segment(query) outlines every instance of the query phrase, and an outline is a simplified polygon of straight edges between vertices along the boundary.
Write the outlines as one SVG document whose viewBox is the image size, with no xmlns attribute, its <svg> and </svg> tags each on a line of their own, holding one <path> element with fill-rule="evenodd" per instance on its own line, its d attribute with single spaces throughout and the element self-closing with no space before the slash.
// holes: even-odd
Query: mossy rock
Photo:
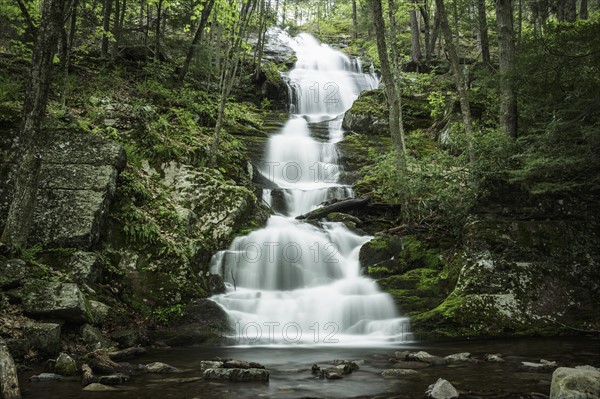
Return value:
<svg viewBox="0 0 600 399">
<path fill-rule="evenodd" d="M 374 157 L 388 152 L 391 148 L 391 139 L 389 135 L 375 136 L 371 136 L 364 134 L 352 134 L 346 133 L 344 139 L 338 143 L 338 149 L 340 153 L 340 163 L 346 172 L 355 172 L 365 166 L 372 164 Z M 353 180 L 347 178 L 344 180 Z"/>
</svg>

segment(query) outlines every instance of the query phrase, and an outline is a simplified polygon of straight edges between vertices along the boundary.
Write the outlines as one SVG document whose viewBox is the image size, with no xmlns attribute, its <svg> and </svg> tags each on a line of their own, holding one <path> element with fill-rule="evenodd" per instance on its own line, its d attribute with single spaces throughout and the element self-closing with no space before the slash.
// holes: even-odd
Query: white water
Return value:
<svg viewBox="0 0 600 399">
<path fill-rule="evenodd" d="M 228 292 L 211 297 L 226 310 L 235 328 L 235 337 L 240 344 L 330 344 L 337 343 L 366 345 L 401 341 L 406 337 L 407 319 L 398 315 L 391 297 L 381 291 L 374 281 L 360 275 L 359 248 L 372 237 L 354 234 L 341 223 L 327 222 L 318 227 L 294 218 L 313 209 L 323 201 L 332 198 L 346 198 L 353 195 L 351 188 L 339 183 L 340 170 L 336 145 L 343 137 L 341 123 L 343 115 L 362 90 L 375 88 L 378 82 L 375 74 L 364 74 L 358 58 L 353 60 L 306 34 L 300 34 L 295 40 L 288 39 L 297 56 L 296 67 L 287 75 L 292 101 L 290 118 L 280 132 L 270 138 L 261 173 L 279 187 L 264 191 L 263 200 L 280 213 L 271 217 L 264 228 L 235 239 L 230 248 L 215 255 L 211 262 L 211 271 L 223 275 Z M 319 141 L 312 136 L 317 132 L 326 139 Z M 279 195 L 278 207 L 274 198 Z"/>
</svg>

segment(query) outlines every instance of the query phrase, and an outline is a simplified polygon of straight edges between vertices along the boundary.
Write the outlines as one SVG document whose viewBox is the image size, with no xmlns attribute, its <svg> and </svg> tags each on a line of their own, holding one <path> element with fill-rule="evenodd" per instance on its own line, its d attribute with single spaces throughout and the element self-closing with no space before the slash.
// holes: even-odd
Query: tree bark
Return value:
<svg viewBox="0 0 600 399">
<path fill-rule="evenodd" d="M 436 0 L 436 3 L 441 24 L 442 31 L 446 45 L 446 49 L 452 68 L 454 81 L 458 91 L 462 117 L 465 130 L 468 142 L 468 152 L 471 163 L 474 161 L 473 148 L 472 149 L 473 142 L 472 119 L 470 109 L 469 94 L 465 77 L 460 62 L 459 56 L 453 42 L 452 32 L 448 22 L 443 0 Z"/>
<path fill-rule="evenodd" d="M 585 20 L 587 20 L 589 16 L 588 7 L 588 0 L 581 0 L 580 5 L 580 19 Z"/>
<path fill-rule="evenodd" d="M 434 20 L 433 32 L 432 30 L 430 49 L 431 47 L 432 54 L 436 54 L 436 46 L 437 40 L 439 36 L 440 23 L 439 12 L 436 5 L 435 11 Z"/>
<path fill-rule="evenodd" d="M 425 62 L 428 63 L 430 62 L 432 56 L 431 37 L 431 29 L 429 12 L 427 8 L 427 3 L 426 3 L 419 6 L 420 12 L 423 19 L 424 27 L 424 33 L 425 55 Z"/>
<path fill-rule="evenodd" d="M 203 33 L 214 4 L 216 0 L 206 0 L 203 7 L 199 24 L 193 39 L 188 50 L 185 60 L 180 72 L 178 79 L 181 84 L 184 81 L 195 53 L 195 51 L 198 45 L 202 40 Z"/>
<path fill-rule="evenodd" d="M 41 163 L 41 126 L 46 110 L 52 64 L 63 23 L 65 0 L 45 0 L 43 4 L 42 13 L 37 40 L 33 51 L 31 67 L 23 110 L 23 120 L 18 141 L 14 148 L 23 155 L 17 172 L 13 198 L 9 209 L 4 228 L 0 241 L 12 247 L 26 245 L 34 214 Z"/>
<path fill-rule="evenodd" d="M 370 0 L 377 45 L 378 54 L 380 61 L 382 76 L 389 107 L 389 125 L 393 145 L 398 157 L 397 162 L 402 171 L 405 167 L 404 162 L 405 147 L 400 95 L 397 91 L 393 70 L 390 65 L 388 54 L 386 39 L 385 24 L 383 18 L 381 0 Z"/>
<path fill-rule="evenodd" d="M 354 198 L 342 200 L 335 202 L 331 204 L 320 207 L 312 211 L 302 215 L 296 217 L 296 219 L 301 220 L 311 220 L 320 219 L 327 216 L 330 212 L 341 212 L 364 207 L 371 201 L 371 197 L 363 197 L 361 198 Z"/>
<path fill-rule="evenodd" d="M 61 102 L 64 109 L 68 92 L 68 80 L 72 49 L 74 38 L 76 31 L 78 0 L 73 0 L 70 8 L 69 25 L 68 31 L 63 28 L 62 33 L 61 63 L 62 79 Z"/>
<path fill-rule="evenodd" d="M 352 15 L 353 31 L 353 35 L 354 39 L 358 39 L 358 31 L 357 12 L 357 7 L 356 0 L 352 0 Z"/>
<path fill-rule="evenodd" d="M 8 349 L 4 340 L 0 338 L 0 398 L 5 399 L 20 399 L 21 397 L 15 363 Z"/>
<path fill-rule="evenodd" d="M 577 0 L 565 0 L 564 7 L 564 19 L 568 22 L 574 22 L 576 21 L 577 13 Z"/>
<path fill-rule="evenodd" d="M 482 55 L 482 60 L 485 66 L 489 68 L 491 67 L 491 62 L 489 46 L 488 27 L 487 23 L 486 10 L 485 0 L 477 0 L 478 17 L 480 44 Z"/>
<path fill-rule="evenodd" d="M 256 59 L 255 66 L 256 64 L 255 75 L 255 80 L 258 81 L 261 69 L 263 54 L 266 32 L 266 21 L 267 17 L 266 14 L 267 8 L 267 4 L 265 0 L 261 0 L 260 8 L 259 27 L 259 33 L 257 45 L 257 50 Z"/>
<path fill-rule="evenodd" d="M 108 58 L 109 42 L 108 33 L 110 29 L 110 21 L 112 10 L 113 0 L 105 0 L 103 10 L 103 31 L 101 49 L 101 54 L 103 58 Z"/>
<path fill-rule="evenodd" d="M 399 68 L 399 60 L 397 40 L 397 26 L 395 13 L 396 9 L 395 5 L 394 0 L 388 0 L 388 16 L 390 23 L 390 31 L 389 35 L 390 39 L 391 54 L 392 54 L 391 63 L 393 70 Z"/>
<path fill-rule="evenodd" d="M 160 60 L 160 44 L 161 28 L 161 24 L 163 7 L 163 0 L 159 0 L 156 5 L 157 11 L 157 15 L 155 31 L 155 36 L 154 57 L 154 61 L 157 62 Z"/>
<path fill-rule="evenodd" d="M 496 0 L 496 14 L 498 33 L 499 59 L 499 72 L 501 76 L 500 87 L 500 114 L 499 116 L 501 129 L 508 135 L 513 138 L 517 138 L 517 122 L 518 116 L 516 92 L 514 87 L 513 80 L 510 75 L 514 67 L 515 59 L 515 46 L 513 20 L 512 0 Z"/>
<path fill-rule="evenodd" d="M 417 15 L 416 7 L 416 3 L 412 0 L 411 5 L 412 9 L 409 11 L 409 15 L 411 34 L 411 59 L 417 66 L 421 59 L 420 33 L 419 25 Z"/>
</svg>

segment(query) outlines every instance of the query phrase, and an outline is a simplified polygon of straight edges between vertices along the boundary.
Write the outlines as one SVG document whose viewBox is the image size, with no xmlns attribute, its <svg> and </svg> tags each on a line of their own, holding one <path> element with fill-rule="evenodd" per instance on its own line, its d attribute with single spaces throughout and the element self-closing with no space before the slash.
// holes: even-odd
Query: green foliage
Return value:
<svg viewBox="0 0 600 399">
<path fill-rule="evenodd" d="M 181 304 L 175 304 L 175 305 L 163 307 L 160 307 L 154 310 L 153 313 L 154 316 L 159 323 L 166 325 L 175 320 L 179 319 L 185 315 L 185 306 Z"/>
<path fill-rule="evenodd" d="M 521 136 L 517 142 L 521 152 L 516 159 L 517 167 L 510 175 L 511 180 L 534 193 L 571 192 L 578 190 L 597 190 L 600 186 L 598 175 L 600 168 L 600 134 L 600 115 L 597 110 L 600 99 L 600 19 L 596 16 L 589 21 L 578 21 L 574 24 L 549 23 L 542 38 L 529 34 L 525 39 L 515 79 L 519 88 L 521 127 Z"/>
</svg>

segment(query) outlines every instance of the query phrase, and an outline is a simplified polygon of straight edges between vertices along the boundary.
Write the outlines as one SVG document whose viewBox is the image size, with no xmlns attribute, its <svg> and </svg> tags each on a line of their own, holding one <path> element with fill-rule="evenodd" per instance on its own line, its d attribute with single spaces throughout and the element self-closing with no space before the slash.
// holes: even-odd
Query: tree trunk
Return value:
<svg viewBox="0 0 600 399">
<path fill-rule="evenodd" d="M 77 10 L 78 0 L 73 0 L 70 10 L 69 25 L 69 30 L 62 29 L 62 53 L 60 58 L 61 60 L 62 82 L 61 99 L 62 107 L 64 108 L 66 104 L 66 100 L 68 93 L 68 80 L 71 56 L 74 38 L 76 31 Z"/>
<path fill-rule="evenodd" d="M 431 42 L 430 47 L 433 55 L 436 53 L 436 45 L 438 37 L 439 37 L 440 23 L 439 11 L 437 9 L 437 5 L 435 9 L 434 21 L 434 25 L 431 38 Z"/>
<path fill-rule="evenodd" d="M 159 0 L 156 5 L 157 9 L 157 15 L 155 33 L 154 59 L 155 62 L 158 62 L 160 59 L 160 44 L 161 28 L 162 10 L 163 0 Z"/>
<path fill-rule="evenodd" d="M 225 111 L 227 100 L 231 92 L 237 71 L 238 67 L 242 43 L 245 36 L 249 21 L 256 5 L 256 0 L 250 0 L 243 4 L 238 23 L 237 32 L 232 26 L 232 30 L 236 34 L 232 36 L 233 44 L 229 50 L 226 58 L 221 81 L 221 89 L 217 119 L 214 132 L 209 163 L 212 167 L 216 165 L 218 151 L 221 139 L 221 131 L 223 124 Z"/>
<path fill-rule="evenodd" d="M 118 34 L 118 28 L 120 17 L 121 7 L 120 0 L 114 0 L 115 15 L 114 17 L 112 33 L 113 37 L 113 41 L 110 47 L 111 59 L 114 60 L 117 58 L 118 50 L 118 45 L 116 41 Z"/>
<path fill-rule="evenodd" d="M 0 241 L 12 247 L 26 245 L 33 218 L 42 157 L 41 152 L 42 145 L 41 126 L 46 110 L 52 64 L 63 23 L 65 0 L 44 0 L 38 35 L 32 55 L 31 68 L 23 110 L 23 120 L 18 141 L 14 147 L 23 155 L 20 163 L 15 184 L 13 197 Z"/>
<path fill-rule="evenodd" d="M 471 163 L 474 161 L 473 144 L 472 119 L 470 109 L 469 94 L 467 86 L 467 81 L 464 76 L 463 70 L 460 64 L 459 56 L 453 42 L 452 32 L 448 22 L 443 0 L 436 0 L 436 3 L 441 24 L 442 31 L 446 45 L 446 50 L 448 54 L 453 72 L 454 81 L 458 91 L 462 117 L 465 130 L 468 142 L 468 152 Z"/>
<path fill-rule="evenodd" d="M 261 69 L 262 60 L 267 27 L 266 26 L 266 17 L 267 5 L 265 0 L 261 0 L 260 8 L 259 27 L 259 35 L 257 45 L 257 51 L 255 65 L 256 65 L 255 74 L 255 80 L 258 81 Z"/>
<path fill-rule="evenodd" d="M 8 349 L 4 340 L 0 337 L 0 398 L 5 399 L 20 399 L 21 397 L 17 375 L 16 367 L 13 359 Z"/>
<path fill-rule="evenodd" d="M 431 39 L 431 31 L 430 18 L 428 10 L 427 3 L 424 4 L 419 7 L 421 15 L 423 19 L 424 27 L 424 33 L 425 55 L 425 62 L 428 63 L 430 62 L 432 54 Z"/>
<path fill-rule="evenodd" d="M 486 10 L 485 0 L 477 0 L 478 17 L 479 29 L 480 43 L 482 55 L 482 60 L 485 66 L 489 68 L 491 67 L 491 62 L 489 46 L 488 27 L 487 23 Z"/>
<path fill-rule="evenodd" d="M 216 0 L 206 0 L 203 7 L 201 16 L 199 24 L 193 39 L 188 50 L 185 60 L 180 72 L 178 79 L 181 84 L 184 81 L 195 53 L 195 51 L 198 45 L 202 40 L 203 33 L 214 4 Z"/>
<path fill-rule="evenodd" d="M 107 34 L 110 29 L 110 20 L 112 12 L 112 8 L 113 0 L 105 0 L 103 10 L 103 33 L 102 38 L 101 53 L 103 58 L 108 58 L 109 43 L 109 39 Z"/>
<path fill-rule="evenodd" d="M 37 29 L 32 20 L 31 16 L 22 0 L 17 0 L 17 3 L 26 23 L 30 34 L 32 38 L 35 36 L 35 33 Z"/>
<path fill-rule="evenodd" d="M 589 16 L 588 7 L 588 0 L 581 0 L 580 5 L 580 19 L 585 20 L 587 20 Z"/>
<path fill-rule="evenodd" d="M 564 9 L 564 19 L 568 22 L 575 22 L 576 20 L 577 0 L 565 0 Z"/>
<path fill-rule="evenodd" d="M 353 31 L 353 35 L 354 39 L 358 39 L 358 31 L 357 12 L 357 7 L 356 0 L 352 0 L 352 15 Z"/>
<path fill-rule="evenodd" d="M 496 0 L 496 14 L 498 33 L 499 59 L 499 71 L 501 75 L 500 90 L 500 125 L 503 131 L 511 137 L 516 138 L 517 134 L 517 107 L 516 92 L 514 87 L 513 80 L 510 75 L 514 67 L 515 59 L 515 47 L 513 23 L 513 19 L 512 0 Z"/>
<path fill-rule="evenodd" d="M 395 14 L 396 8 L 394 0 L 388 0 L 388 16 L 390 23 L 390 33 L 389 35 L 390 39 L 391 55 L 392 53 L 391 64 L 393 70 L 399 69 L 399 60 L 397 40 L 397 27 Z"/>
<path fill-rule="evenodd" d="M 412 0 L 411 3 L 411 11 L 409 11 L 409 15 L 411 34 L 411 59 L 417 66 L 421 59 L 420 34 L 419 24 L 418 21 L 416 7 L 416 3 Z"/>
<path fill-rule="evenodd" d="M 376 37 L 378 54 L 379 56 L 383 81 L 385 86 L 385 90 L 389 107 L 389 125 L 393 145 L 398 157 L 397 162 L 402 171 L 405 166 L 404 161 L 405 147 L 401 108 L 400 93 L 397 92 L 393 70 L 390 65 L 386 41 L 385 24 L 383 18 L 381 0 L 370 0 L 373 18 L 373 23 Z"/>
</svg>

